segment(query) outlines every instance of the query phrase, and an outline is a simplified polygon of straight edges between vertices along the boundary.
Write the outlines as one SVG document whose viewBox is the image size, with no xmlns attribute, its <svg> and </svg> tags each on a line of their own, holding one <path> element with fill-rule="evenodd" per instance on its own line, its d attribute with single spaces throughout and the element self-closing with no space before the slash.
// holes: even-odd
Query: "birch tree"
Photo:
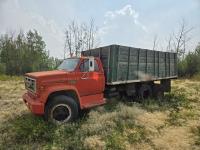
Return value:
<svg viewBox="0 0 200 150">
<path fill-rule="evenodd" d="M 65 32 L 65 41 L 64 54 L 64 58 L 66 58 L 67 53 L 70 57 L 75 56 L 79 56 L 81 53 L 81 51 L 94 48 L 97 46 L 98 46 L 98 42 L 97 33 L 98 30 L 94 23 L 94 21 L 92 18 L 89 23 L 90 24 L 82 23 L 80 24 L 78 23 L 74 20 L 67 25 Z"/>
<path fill-rule="evenodd" d="M 179 30 L 176 32 L 175 32 L 171 35 L 170 36 L 168 41 L 167 50 L 169 51 L 173 51 L 177 53 L 178 54 L 178 58 L 179 60 L 184 57 L 184 56 L 186 52 L 186 48 L 187 44 L 191 39 L 191 36 L 190 38 L 189 33 L 195 28 L 191 27 L 188 27 L 186 24 L 185 20 L 183 19 L 181 23 L 180 24 Z"/>
</svg>

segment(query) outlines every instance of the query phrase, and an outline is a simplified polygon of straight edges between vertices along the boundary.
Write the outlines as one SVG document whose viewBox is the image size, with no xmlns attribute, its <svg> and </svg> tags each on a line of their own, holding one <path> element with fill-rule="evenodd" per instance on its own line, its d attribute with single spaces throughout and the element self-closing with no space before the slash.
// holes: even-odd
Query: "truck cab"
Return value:
<svg viewBox="0 0 200 150">
<path fill-rule="evenodd" d="M 23 96 L 23 100 L 28 107 L 31 111 L 33 113 L 37 115 L 44 115 L 45 119 L 51 122 L 56 123 L 62 123 L 71 121 L 76 119 L 80 111 L 81 110 L 100 105 L 104 104 L 105 100 L 103 94 L 105 87 L 105 80 L 104 71 L 100 59 L 96 57 L 88 56 L 90 57 L 77 57 L 65 59 L 57 69 L 58 70 L 39 72 L 27 73 L 24 78 L 27 91 Z"/>
</svg>

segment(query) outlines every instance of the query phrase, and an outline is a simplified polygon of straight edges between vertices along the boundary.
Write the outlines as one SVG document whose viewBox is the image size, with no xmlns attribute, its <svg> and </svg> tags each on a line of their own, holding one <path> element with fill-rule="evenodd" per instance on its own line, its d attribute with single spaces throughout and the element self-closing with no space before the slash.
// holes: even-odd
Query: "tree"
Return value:
<svg viewBox="0 0 200 150">
<path fill-rule="evenodd" d="M 187 65 L 186 69 L 186 73 L 190 76 L 191 76 L 198 72 L 199 70 L 200 65 L 199 62 L 198 57 L 199 59 L 198 55 L 194 54 L 196 53 L 191 53 L 191 52 L 187 55 L 186 59 Z"/>
<path fill-rule="evenodd" d="M 179 75 L 182 76 L 192 76 L 198 73 L 200 73 L 200 44 L 198 44 L 194 52 L 189 52 L 183 59 L 179 61 L 178 65 L 179 69 L 178 72 L 179 70 Z"/>
<path fill-rule="evenodd" d="M 0 46 L 1 50 L 1 63 L 5 64 L 5 69 L 6 67 L 5 72 L 7 74 L 11 74 L 11 75 L 15 74 L 17 69 L 18 69 L 15 62 L 17 62 L 14 60 L 18 59 L 15 57 L 17 57 L 16 48 L 14 42 L 14 36 L 12 35 L 8 36 L 6 33 L 6 35 L 1 37 L 1 42 Z"/>
<path fill-rule="evenodd" d="M 195 49 L 195 53 L 199 56 L 200 56 L 200 42 L 199 42 Z"/>
<path fill-rule="evenodd" d="M 21 75 L 27 72 L 46 70 L 53 69 L 52 64 L 54 63 L 50 62 L 55 60 L 50 58 L 46 51 L 45 47 L 46 47 L 45 43 L 42 38 L 38 33 L 36 30 L 30 31 L 32 30 L 28 31 L 26 35 L 21 31 L 20 32 L 17 36 L 14 36 L 14 34 L 6 34 L 1 36 L 0 41 L 0 73 L 5 73 L 9 75 Z"/>
<path fill-rule="evenodd" d="M 89 49 L 94 48 L 96 47 L 98 43 L 97 36 L 97 28 L 94 24 L 94 20 L 92 18 L 89 24 L 83 23 L 80 24 L 75 21 L 70 22 L 67 26 L 66 30 L 65 31 L 65 43 L 64 54 L 64 58 L 65 58 L 67 53 L 69 53 L 70 58 L 71 57 L 75 55 L 76 56 L 80 55 L 81 51 Z"/>
<path fill-rule="evenodd" d="M 172 47 L 172 36 L 170 35 L 168 40 L 167 38 L 167 44 L 166 51 L 173 52 L 174 51 Z"/>
<path fill-rule="evenodd" d="M 155 50 L 157 46 L 158 42 L 158 36 L 156 35 L 155 34 L 153 42 L 153 46 L 152 50 Z"/>
<path fill-rule="evenodd" d="M 174 33 L 171 35 L 170 36 L 167 47 L 167 50 L 176 52 L 178 56 L 178 60 L 179 60 L 184 57 L 186 50 L 186 46 L 189 41 L 190 41 L 191 37 L 190 38 L 189 34 L 193 29 L 193 27 L 187 27 L 185 20 L 184 21 L 184 18 L 180 24 L 180 29 L 176 32 L 178 33 Z"/>
</svg>

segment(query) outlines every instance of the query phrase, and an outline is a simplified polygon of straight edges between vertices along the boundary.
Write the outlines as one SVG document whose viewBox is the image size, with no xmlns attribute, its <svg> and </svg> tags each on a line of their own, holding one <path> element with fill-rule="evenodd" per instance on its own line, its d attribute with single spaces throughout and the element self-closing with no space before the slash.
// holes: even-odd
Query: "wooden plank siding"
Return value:
<svg viewBox="0 0 200 150">
<path fill-rule="evenodd" d="M 85 51 L 81 52 L 83 56 L 91 56 L 98 57 L 101 59 L 103 66 L 105 74 L 107 84 L 118 84 L 136 82 L 152 80 L 168 79 L 177 77 L 177 55 L 176 53 L 156 51 L 145 49 L 130 47 L 118 45 L 111 45 L 103 47 L 102 47 Z"/>
</svg>

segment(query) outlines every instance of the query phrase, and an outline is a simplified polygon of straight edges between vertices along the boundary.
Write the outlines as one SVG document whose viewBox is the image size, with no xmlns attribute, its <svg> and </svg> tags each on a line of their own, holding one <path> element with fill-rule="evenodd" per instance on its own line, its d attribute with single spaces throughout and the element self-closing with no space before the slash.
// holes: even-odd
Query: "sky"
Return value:
<svg viewBox="0 0 200 150">
<path fill-rule="evenodd" d="M 157 42 L 156 49 L 161 50 L 165 50 L 170 35 L 177 33 L 180 28 L 181 21 L 184 20 L 187 28 L 194 28 L 188 35 L 191 39 L 187 44 L 187 50 L 190 51 L 194 50 L 195 46 L 200 42 L 200 0 L 124 0 L 51 0 L 0 0 L 0 34 L 12 32 L 18 33 L 21 29 L 25 32 L 31 29 L 36 29 L 42 36 L 46 44 L 46 49 L 50 51 L 50 55 L 59 58 L 63 58 L 65 37 L 64 33 L 67 25 L 73 20 L 75 20 L 80 23 L 84 22 L 87 23 L 93 18 L 98 29 L 97 35 L 100 41 L 99 47 L 112 44 L 119 44 L 129 46 L 152 49 L 154 38 L 157 37 Z"/>
</svg>

